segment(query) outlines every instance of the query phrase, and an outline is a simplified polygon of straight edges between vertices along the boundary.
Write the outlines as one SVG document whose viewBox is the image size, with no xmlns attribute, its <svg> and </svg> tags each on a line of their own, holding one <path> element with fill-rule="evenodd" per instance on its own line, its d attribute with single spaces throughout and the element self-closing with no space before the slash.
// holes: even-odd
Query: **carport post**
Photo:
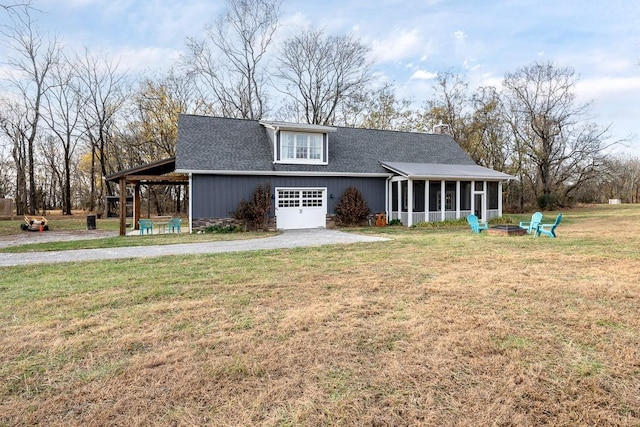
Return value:
<svg viewBox="0 0 640 427">
<path fill-rule="evenodd" d="M 141 209 L 140 202 L 140 182 L 136 181 L 135 183 L 134 190 L 133 213 L 133 220 L 132 229 L 138 230 L 139 228 L 138 222 L 140 219 L 140 213 Z"/>
<path fill-rule="evenodd" d="M 126 235 L 126 184 L 125 177 L 121 177 L 119 181 L 119 190 L 120 192 L 119 197 L 120 223 L 119 234 L 122 236 Z"/>
</svg>

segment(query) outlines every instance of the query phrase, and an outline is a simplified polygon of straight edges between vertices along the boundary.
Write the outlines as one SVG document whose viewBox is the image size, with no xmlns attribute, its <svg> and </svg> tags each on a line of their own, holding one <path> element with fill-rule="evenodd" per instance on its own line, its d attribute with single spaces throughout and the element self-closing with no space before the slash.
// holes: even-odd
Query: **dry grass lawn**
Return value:
<svg viewBox="0 0 640 427">
<path fill-rule="evenodd" d="M 0 268 L 0 425 L 157 425 L 280 426 L 550 425 L 559 426 L 591 425 L 640 426 L 640 205 L 567 210 L 556 239 L 474 235 L 465 230 L 373 229 L 364 232 L 383 232 L 392 242 L 233 254 L 71 264 L 61 266 Z"/>
</svg>

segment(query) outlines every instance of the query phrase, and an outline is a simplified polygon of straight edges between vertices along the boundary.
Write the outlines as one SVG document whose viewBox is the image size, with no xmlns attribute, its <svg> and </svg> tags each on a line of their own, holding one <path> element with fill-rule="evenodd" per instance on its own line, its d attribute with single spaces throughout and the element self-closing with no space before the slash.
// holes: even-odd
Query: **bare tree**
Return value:
<svg viewBox="0 0 640 427">
<path fill-rule="evenodd" d="M 627 155 L 618 155 L 608 158 L 606 164 L 605 173 L 599 184 L 599 191 L 604 198 L 618 198 L 627 203 L 636 203 L 640 202 L 640 158 L 634 157 Z M 597 200 L 603 202 L 607 200 Z"/>
<path fill-rule="evenodd" d="M 13 9 L 20 8 L 27 8 L 31 9 L 32 8 L 32 4 L 31 0 L 26 2 L 17 3 L 9 4 L 0 4 L 0 9 L 3 9 L 8 12 Z"/>
<path fill-rule="evenodd" d="M 472 96 L 471 100 L 473 109 L 467 133 L 466 144 L 472 158 L 480 165 L 498 170 L 507 172 L 507 160 L 510 156 L 512 147 L 509 146 L 508 129 L 503 120 L 501 102 L 497 90 L 493 87 L 479 87 Z"/>
<path fill-rule="evenodd" d="M 13 170 L 11 162 L 10 157 L 5 155 L 4 150 L 0 146 L 0 198 L 5 198 L 14 193 L 14 188 L 11 177 Z"/>
<path fill-rule="evenodd" d="M 21 124 L 14 128 L 23 127 L 23 134 L 13 141 L 17 143 L 24 143 L 27 147 L 15 147 L 14 153 L 20 152 L 26 154 L 26 166 L 28 178 L 28 186 L 19 190 L 27 193 L 28 211 L 31 215 L 36 213 L 36 185 L 35 178 L 34 145 L 39 132 L 39 126 L 42 110 L 42 100 L 49 88 L 48 76 L 51 69 L 59 60 L 59 48 L 57 39 L 44 40 L 37 30 L 30 6 L 29 5 L 8 9 L 11 20 L 11 25 L 7 27 L 2 27 L 2 34 L 7 41 L 8 46 L 15 55 L 8 60 L 7 64 L 12 70 L 11 84 L 22 104 L 21 108 L 25 116 L 20 118 Z M 17 184 L 23 186 L 22 181 Z"/>
<path fill-rule="evenodd" d="M 172 69 L 164 76 L 156 80 L 147 77 L 140 83 L 140 87 L 132 96 L 132 108 L 129 123 L 129 128 L 137 140 L 141 157 L 140 162 L 148 162 L 175 155 L 177 136 L 178 117 L 182 113 L 210 113 L 209 106 L 200 98 L 196 97 L 194 89 L 189 80 L 179 75 Z"/>
<path fill-rule="evenodd" d="M 525 162 L 534 167 L 527 171 L 537 193 L 549 201 L 556 197 L 565 197 L 585 182 L 595 177 L 603 164 L 604 152 L 611 144 L 605 144 L 609 128 L 601 128 L 584 120 L 590 104 L 577 102 L 574 90 L 578 79 L 572 68 L 558 68 L 549 63 L 535 63 L 506 75 L 504 82 L 504 100 L 506 117 Z M 522 165 L 522 170 L 526 170 L 526 165 Z"/>
<path fill-rule="evenodd" d="M 321 31 L 302 31 L 285 41 L 278 60 L 279 64 L 276 77 L 282 80 L 285 86 L 281 91 L 292 101 L 289 111 L 297 116 L 292 119 L 309 123 L 326 125 L 334 123 L 339 109 L 344 106 L 347 100 L 363 92 L 370 77 L 370 64 L 366 58 L 368 49 L 353 35 L 327 36 Z"/>
<path fill-rule="evenodd" d="M 386 130 L 411 131 L 414 126 L 414 112 L 411 108 L 411 101 L 407 99 L 400 99 L 396 96 L 395 89 L 392 84 L 385 84 L 380 88 L 365 93 L 361 100 L 363 117 L 361 122 L 358 126 L 366 128 Z"/>
<path fill-rule="evenodd" d="M 43 118 L 61 149 L 61 159 L 63 168 L 62 189 L 62 205 L 63 214 L 72 215 L 71 189 L 72 167 L 72 160 L 79 140 L 83 133 L 81 117 L 84 107 L 85 99 L 79 90 L 79 80 L 75 69 L 66 61 L 53 67 L 51 75 L 52 86 L 44 98 L 46 108 Z M 56 152 L 50 147 L 48 152 Z M 55 142 L 49 141 L 49 146 Z"/>
<path fill-rule="evenodd" d="M 27 213 L 28 200 L 27 187 L 27 143 L 26 139 L 29 126 L 27 122 L 27 115 L 22 104 L 14 100 L 3 100 L 2 108 L 0 110 L 0 125 L 4 134 L 10 142 L 10 149 L 15 171 L 15 186 L 14 191 L 17 215 L 21 215 Z"/>
<path fill-rule="evenodd" d="M 442 124 L 446 125 L 450 134 L 469 154 L 473 153 L 473 149 L 467 145 L 467 135 L 470 118 L 468 116 L 470 109 L 470 98 L 468 92 L 468 83 L 459 75 L 448 71 L 439 73 L 433 86 L 434 92 L 434 97 L 425 103 L 425 113 L 423 117 L 422 131 L 430 132 L 437 124 Z"/>
<path fill-rule="evenodd" d="M 190 37 L 187 41 L 187 53 L 182 59 L 183 65 L 196 80 L 203 93 L 211 93 L 214 106 L 220 110 L 223 116 L 253 119 L 261 119 L 265 112 L 267 99 L 266 86 L 268 80 L 264 63 L 265 55 L 277 28 L 280 10 L 280 0 L 229 0 L 227 9 L 214 24 L 207 27 L 207 40 L 199 40 Z"/>
<path fill-rule="evenodd" d="M 84 134 L 88 141 L 91 157 L 91 184 L 89 206 L 90 211 L 94 211 L 97 198 L 102 198 L 105 192 L 109 195 L 113 195 L 113 191 L 109 183 L 105 183 L 102 178 L 110 173 L 108 165 L 108 150 L 115 131 L 115 118 L 127 99 L 127 87 L 126 74 L 118 71 L 119 64 L 108 59 L 97 57 L 85 51 L 84 56 L 76 60 L 76 71 L 79 81 L 80 90 L 84 99 L 84 111 L 82 116 L 84 121 Z M 99 164 L 100 174 L 96 173 L 96 160 Z M 99 182 L 99 194 L 96 194 L 96 182 Z"/>
</svg>

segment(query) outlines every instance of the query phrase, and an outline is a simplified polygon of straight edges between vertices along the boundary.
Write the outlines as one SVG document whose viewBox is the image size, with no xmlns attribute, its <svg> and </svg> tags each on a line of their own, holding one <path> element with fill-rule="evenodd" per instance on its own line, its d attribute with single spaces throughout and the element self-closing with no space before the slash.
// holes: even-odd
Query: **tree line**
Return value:
<svg viewBox="0 0 640 427">
<path fill-rule="evenodd" d="M 3 64 L 7 72 L 0 97 L 0 198 L 14 198 L 18 215 L 56 209 L 70 215 L 74 208 L 102 212 L 104 198 L 118 191 L 103 179 L 111 173 L 175 155 L 178 114 L 183 113 L 250 119 L 270 119 L 295 122 L 404 131 L 431 132 L 437 127 L 446 130 L 477 163 L 518 177 L 505 186 L 505 210 L 524 211 L 533 207 L 548 208 L 580 202 L 601 202 L 612 197 L 635 203 L 640 195 L 640 158 L 608 155 L 611 146 L 621 141 L 610 141 L 609 128 L 589 121 L 590 104 L 578 102 L 575 91 L 579 78 L 573 69 L 548 63 L 531 63 L 505 75 L 501 87 L 470 88 L 464 77 L 443 69 L 434 81 L 434 96 L 416 107 L 418 100 L 398 98 L 394 85 L 375 82 L 375 64 L 368 60 L 369 49 L 353 34 L 329 34 L 314 28 L 299 29 L 280 43 L 275 42 L 281 16 L 280 0 L 228 0 L 225 11 L 204 29 L 204 37 L 187 38 L 181 57 L 165 74 L 133 77 L 119 62 L 88 49 L 74 53 L 59 38 L 42 34 L 35 18 L 40 13 L 30 2 L 1 6 L 0 11 L 9 18 L 0 33 L 11 54 Z M 149 187 L 142 195 L 155 212 L 183 209 L 185 194 L 175 187 Z"/>
</svg>

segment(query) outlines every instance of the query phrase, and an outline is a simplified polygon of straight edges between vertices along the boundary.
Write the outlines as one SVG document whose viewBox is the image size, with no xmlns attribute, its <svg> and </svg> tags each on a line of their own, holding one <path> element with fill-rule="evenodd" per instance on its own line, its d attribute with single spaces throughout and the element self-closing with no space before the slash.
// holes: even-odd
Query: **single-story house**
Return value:
<svg viewBox="0 0 640 427">
<path fill-rule="evenodd" d="M 393 131 L 187 115 L 180 115 L 175 171 L 189 176 L 190 224 L 221 218 L 229 218 L 242 199 L 249 200 L 259 185 L 269 184 L 273 200 L 271 213 L 278 229 L 292 229 L 326 227 L 328 215 L 334 214 L 336 204 L 347 187 L 359 189 L 373 213 L 385 213 L 387 221 L 398 219 L 407 227 L 420 222 L 463 218 L 473 213 L 485 220 L 502 215 L 502 183 L 514 178 L 504 173 L 476 165 L 472 160 L 449 135 Z"/>
</svg>

